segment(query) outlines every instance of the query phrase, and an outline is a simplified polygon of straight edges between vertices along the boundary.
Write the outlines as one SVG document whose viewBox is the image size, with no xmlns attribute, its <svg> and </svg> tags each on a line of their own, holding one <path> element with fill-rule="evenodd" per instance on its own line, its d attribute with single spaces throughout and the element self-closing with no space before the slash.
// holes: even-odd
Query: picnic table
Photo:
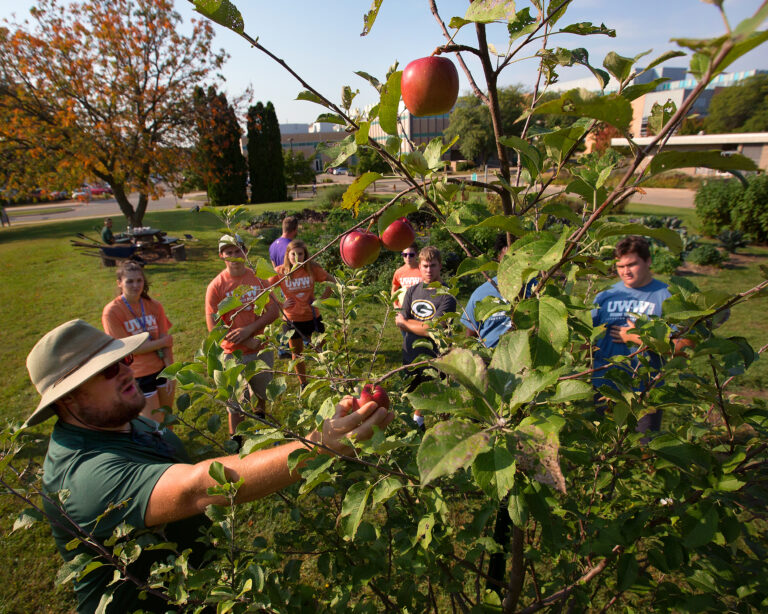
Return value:
<svg viewBox="0 0 768 614">
<path fill-rule="evenodd" d="M 130 227 L 129 225 L 125 232 L 116 234 L 115 237 L 116 244 L 132 244 L 140 247 L 144 250 L 154 250 L 168 257 L 172 256 L 178 260 L 185 260 L 184 246 L 177 237 L 168 236 L 167 233 L 159 229 L 151 227 Z"/>
</svg>

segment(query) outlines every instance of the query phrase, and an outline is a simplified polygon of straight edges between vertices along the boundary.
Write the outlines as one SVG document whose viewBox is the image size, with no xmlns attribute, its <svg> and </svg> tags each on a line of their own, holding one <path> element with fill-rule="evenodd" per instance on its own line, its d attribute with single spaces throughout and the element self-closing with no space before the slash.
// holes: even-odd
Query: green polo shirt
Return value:
<svg viewBox="0 0 768 614">
<path fill-rule="evenodd" d="M 132 433 L 95 431 L 78 427 L 59 421 L 54 427 L 44 463 L 43 488 L 48 494 L 66 490 L 70 493 L 63 505 L 66 514 L 87 532 L 102 542 L 111 535 L 117 526 L 124 522 L 137 529 L 145 529 L 144 516 L 152 490 L 163 473 L 174 463 L 190 463 L 180 439 L 169 430 L 157 431 L 153 422 L 139 418 L 131 422 Z M 204 515 L 197 516 L 147 530 L 149 540 L 175 542 L 179 552 L 192 547 L 201 557 L 204 547 L 195 541 L 199 536 L 199 528 L 209 523 Z M 79 600 L 78 613 L 94 613 L 108 583 L 112 580 L 114 568 L 105 564 L 88 574 L 74 586 Z M 167 608 L 160 599 L 141 600 L 133 582 L 122 582 L 118 588 L 107 612 L 131 612 L 137 609 L 164 612 Z M 58 522 L 51 522 L 54 539 L 63 558 L 68 561 L 88 549 L 83 546 L 67 551 L 66 546 L 74 537 L 56 523 L 69 524 L 54 505 L 44 501 L 46 513 Z M 145 551 L 130 567 L 130 572 L 138 578 L 147 578 L 152 564 L 173 555 L 169 550 Z M 105 514 L 106 509 L 117 507 Z"/>
</svg>

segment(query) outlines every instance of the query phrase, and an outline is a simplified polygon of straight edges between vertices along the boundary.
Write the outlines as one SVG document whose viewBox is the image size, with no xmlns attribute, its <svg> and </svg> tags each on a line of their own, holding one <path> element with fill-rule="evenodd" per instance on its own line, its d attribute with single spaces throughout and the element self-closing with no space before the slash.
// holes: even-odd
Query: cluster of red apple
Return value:
<svg viewBox="0 0 768 614">
<path fill-rule="evenodd" d="M 384 231 L 380 238 L 374 233 L 359 229 L 355 229 L 343 236 L 340 242 L 340 253 L 342 261 L 351 268 L 359 268 L 375 262 L 380 253 L 382 245 L 389 250 L 400 251 L 410 246 L 415 241 L 415 230 L 404 216 L 393 221 Z"/>
</svg>

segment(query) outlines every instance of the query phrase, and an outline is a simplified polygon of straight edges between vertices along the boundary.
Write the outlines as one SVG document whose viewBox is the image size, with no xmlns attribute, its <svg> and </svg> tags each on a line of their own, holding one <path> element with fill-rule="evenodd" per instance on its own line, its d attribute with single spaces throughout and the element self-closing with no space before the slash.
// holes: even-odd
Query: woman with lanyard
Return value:
<svg viewBox="0 0 768 614">
<path fill-rule="evenodd" d="M 128 261 L 121 264 L 117 270 L 117 285 L 121 294 L 103 308 L 102 324 L 106 333 L 115 338 L 122 338 L 146 332 L 150 334 L 149 339 L 134 352 L 134 360 L 131 368 L 139 386 L 147 401 L 141 414 L 162 424 L 165 414 L 157 409 L 163 406 L 172 407 L 174 392 L 173 382 L 162 378 L 158 378 L 158 374 L 173 361 L 172 349 L 173 339 L 168 331 L 172 325 L 166 316 L 162 305 L 148 296 L 149 286 L 141 266 L 134 262 Z"/>
<path fill-rule="evenodd" d="M 280 287 L 286 299 L 282 306 L 285 322 L 283 329 L 286 333 L 294 332 L 288 341 L 294 361 L 302 354 L 305 342 L 310 342 L 313 332 L 321 333 L 325 331 L 321 318 L 313 305 L 315 298 L 315 281 L 330 281 L 335 282 L 335 278 L 315 263 L 307 263 L 309 256 L 306 244 L 298 239 L 294 239 L 287 245 L 283 264 L 276 268 L 277 274 L 269 279 L 269 284 L 274 284 L 281 278 L 286 276 L 280 283 Z M 306 382 L 304 362 L 296 362 L 295 368 L 302 388 Z M 332 290 L 327 287 L 320 299 L 328 298 Z"/>
</svg>

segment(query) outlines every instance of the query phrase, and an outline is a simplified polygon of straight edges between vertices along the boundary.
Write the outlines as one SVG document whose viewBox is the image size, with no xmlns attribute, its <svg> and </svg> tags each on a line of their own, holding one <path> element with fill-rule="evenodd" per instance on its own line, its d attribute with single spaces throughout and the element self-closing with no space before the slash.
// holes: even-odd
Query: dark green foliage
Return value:
<svg viewBox="0 0 768 614">
<path fill-rule="evenodd" d="M 484 164 L 496 153 L 496 147 L 489 110 L 475 95 L 460 97 L 451 113 L 449 125 L 445 132 L 445 137 L 450 140 L 455 136 L 460 136 L 458 146 L 461 153 L 466 159 Z M 525 96 L 519 86 L 510 86 L 505 88 L 500 88 L 498 94 L 502 120 L 502 130 L 504 135 L 520 135 L 522 128 L 522 122 L 515 123 L 525 108 Z"/>
<path fill-rule="evenodd" d="M 355 167 L 355 171 L 358 176 L 366 172 L 371 171 L 384 174 L 393 172 L 391 168 L 375 150 L 368 147 L 358 149 L 357 156 L 358 161 Z"/>
<path fill-rule="evenodd" d="M 318 192 L 314 200 L 317 204 L 317 207 L 322 210 L 327 210 L 339 205 L 346 190 L 346 186 L 340 185 L 334 185 L 329 187 L 324 187 L 318 188 Z"/>
<path fill-rule="evenodd" d="M 691 250 L 686 256 L 686 260 L 694 264 L 702 266 L 719 266 L 728 258 L 714 246 L 710 244 L 703 244 Z"/>
<path fill-rule="evenodd" d="M 246 178 L 246 163 L 240 148 L 241 131 L 233 107 L 229 105 L 225 93 L 217 94 L 215 88 L 211 87 L 206 92 L 198 86 L 194 94 L 195 109 L 198 132 L 197 163 L 199 174 L 206 186 L 210 203 L 214 206 L 226 206 L 247 203 Z"/>
<path fill-rule="evenodd" d="M 251 185 L 251 203 L 280 202 L 287 199 L 287 187 L 284 172 L 283 152 L 280 137 L 279 127 L 273 105 L 270 101 L 265 105 L 260 102 L 249 108 L 247 119 L 248 129 L 248 166 Z"/>
<path fill-rule="evenodd" d="M 760 74 L 749 78 L 742 83 L 720 90 L 714 94 L 709 106 L 708 115 L 704 121 L 705 131 L 709 133 L 754 132 L 768 131 L 768 75 Z"/>
<path fill-rule="evenodd" d="M 748 187 L 742 192 L 731 210 L 732 227 L 752 236 L 755 241 L 762 243 L 768 241 L 768 175 L 757 175 L 748 179 Z"/>
<path fill-rule="evenodd" d="M 742 190 L 740 183 L 734 180 L 713 180 L 705 183 L 698 189 L 695 198 L 695 208 L 700 221 L 700 227 L 703 233 L 708 236 L 715 236 L 725 227 L 731 225 L 731 209 L 739 197 Z"/>
<path fill-rule="evenodd" d="M 728 253 L 735 253 L 737 249 L 747 246 L 749 242 L 746 236 L 741 231 L 729 229 L 724 229 L 717 237 L 721 245 Z"/>
<path fill-rule="evenodd" d="M 652 251 L 652 269 L 654 273 L 663 274 L 673 274 L 678 267 L 682 265 L 682 261 L 680 257 L 669 250 L 664 248 L 657 248 Z"/>
<path fill-rule="evenodd" d="M 292 185 L 311 183 L 315 176 L 311 160 L 306 159 L 303 152 L 298 152 L 294 153 L 292 150 L 284 151 L 283 159 L 284 163 L 284 177 L 287 185 Z"/>
</svg>

